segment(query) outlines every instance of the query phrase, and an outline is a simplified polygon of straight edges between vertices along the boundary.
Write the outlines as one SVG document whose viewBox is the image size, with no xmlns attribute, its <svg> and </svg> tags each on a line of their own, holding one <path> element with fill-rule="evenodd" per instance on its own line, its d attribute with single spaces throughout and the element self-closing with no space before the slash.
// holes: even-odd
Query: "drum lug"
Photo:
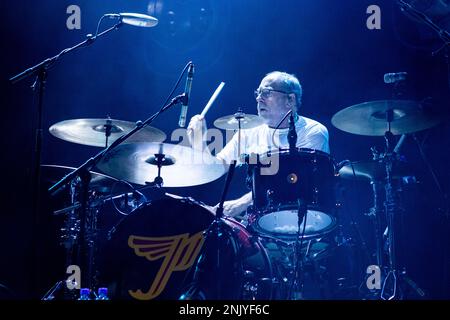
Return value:
<svg viewBox="0 0 450 320">
<path fill-rule="evenodd" d="M 267 204 L 268 202 L 268 207 L 272 207 L 273 204 L 274 190 L 270 189 L 269 188 L 266 192 Z"/>
<path fill-rule="evenodd" d="M 312 202 L 313 204 L 317 204 L 318 202 L 319 193 L 319 189 L 316 187 L 314 187 L 313 190 L 313 198 Z"/>
</svg>

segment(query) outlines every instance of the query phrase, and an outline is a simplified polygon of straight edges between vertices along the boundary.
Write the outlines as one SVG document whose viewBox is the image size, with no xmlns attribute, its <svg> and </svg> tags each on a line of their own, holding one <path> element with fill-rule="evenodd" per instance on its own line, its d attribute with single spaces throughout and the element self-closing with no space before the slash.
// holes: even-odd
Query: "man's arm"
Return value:
<svg viewBox="0 0 450 320">
<path fill-rule="evenodd" d="M 209 153 L 209 150 L 206 144 L 205 138 L 204 136 L 206 132 L 206 123 L 203 117 L 199 115 L 195 115 L 197 116 L 192 117 L 187 129 L 188 138 L 192 148 L 196 150 Z M 224 215 L 231 216 L 233 217 L 245 211 L 252 203 L 252 193 L 250 192 L 237 199 L 229 201 L 224 201 Z M 219 153 L 217 158 L 223 161 L 225 166 L 228 158 L 233 158 L 235 146 L 232 140 L 225 148 L 228 152 Z M 217 209 L 218 205 L 217 205 L 212 209 Z M 231 154 L 231 156 L 224 156 L 227 154 Z"/>
<path fill-rule="evenodd" d="M 252 205 L 252 194 L 253 193 L 249 192 L 248 193 L 241 197 L 235 200 L 225 201 L 224 204 L 224 215 L 234 217 L 247 210 L 248 206 Z M 217 205 L 213 208 L 217 209 L 218 205 Z"/>
</svg>

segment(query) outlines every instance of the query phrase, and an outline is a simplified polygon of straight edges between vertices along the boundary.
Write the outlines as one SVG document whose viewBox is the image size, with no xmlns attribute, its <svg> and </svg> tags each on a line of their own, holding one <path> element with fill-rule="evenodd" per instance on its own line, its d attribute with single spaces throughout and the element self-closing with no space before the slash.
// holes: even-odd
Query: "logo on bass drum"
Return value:
<svg viewBox="0 0 450 320">
<path fill-rule="evenodd" d="M 166 237 L 146 237 L 130 235 L 128 239 L 128 244 L 134 251 L 136 255 L 147 258 L 148 260 L 153 261 L 164 258 L 160 268 L 149 290 L 145 293 L 140 289 L 135 291 L 131 290 L 128 291 L 133 298 L 141 300 L 150 300 L 155 298 L 162 293 L 173 271 L 183 271 L 191 267 L 196 259 L 202 246 L 204 241 L 203 232 L 199 232 L 190 237 L 188 233 Z"/>
</svg>

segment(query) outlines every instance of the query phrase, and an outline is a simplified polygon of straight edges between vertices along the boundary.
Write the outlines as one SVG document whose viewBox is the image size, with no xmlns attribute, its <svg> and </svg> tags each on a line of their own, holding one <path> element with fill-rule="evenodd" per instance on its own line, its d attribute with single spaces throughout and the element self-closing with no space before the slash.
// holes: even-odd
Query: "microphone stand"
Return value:
<svg viewBox="0 0 450 320">
<path fill-rule="evenodd" d="M 444 29 L 435 24 L 429 17 L 412 6 L 408 3 L 402 0 L 397 0 L 399 6 L 402 11 L 406 12 L 416 19 L 420 20 L 423 23 L 427 25 L 437 33 L 439 37 L 444 43 L 444 45 L 436 51 L 431 54 L 434 56 L 443 49 L 445 49 L 444 57 L 446 61 L 447 66 L 448 80 L 448 86 L 450 90 L 450 69 L 449 52 L 448 48 L 450 44 L 450 33 Z"/>
<path fill-rule="evenodd" d="M 87 35 L 87 39 L 72 47 L 64 49 L 58 54 L 52 57 L 46 59 L 36 65 L 25 70 L 9 79 L 13 84 L 32 76 L 36 75 L 37 76 L 32 88 L 37 94 L 37 121 L 35 133 L 35 138 L 34 159 L 32 181 L 32 201 L 33 223 L 34 225 L 32 239 L 36 236 L 34 233 L 39 224 L 39 216 L 38 212 L 40 204 L 40 190 L 41 168 L 42 147 L 43 133 L 42 123 L 43 115 L 43 102 L 48 70 L 63 56 L 79 48 L 91 45 L 97 38 L 117 29 L 122 25 L 121 19 L 118 23 L 102 32 L 93 36 L 91 34 Z M 37 241 L 32 240 L 33 244 L 32 252 L 36 255 L 33 259 L 37 257 L 36 247 Z M 32 284 L 36 286 L 36 276 L 32 274 Z"/>
<path fill-rule="evenodd" d="M 305 200 L 301 198 L 297 199 L 298 206 L 297 210 L 298 226 L 297 235 L 296 240 L 294 245 L 294 249 L 293 266 L 294 264 L 293 278 L 289 294 L 289 297 L 294 300 L 301 299 L 302 292 L 302 281 L 300 280 L 302 276 L 300 273 L 302 268 L 303 260 L 304 259 L 300 258 L 301 254 L 301 248 L 303 244 L 305 228 L 306 228 L 307 206 Z M 293 109 L 290 114 L 289 121 L 288 144 L 289 142 L 289 156 L 294 156 L 298 154 L 297 146 L 297 135 L 295 125 L 295 118 L 296 114 Z M 303 223 L 303 230 L 301 231 L 302 221 Z"/>
<path fill-rule="evenodd" d="M 80 225 L 80 232 L 79 236 L 80 242 L 79 246 L 80 248 L 77 254 L 78 259 L 80 262 L 85 251 L 85 226 L 88 207 L 88 195 L 89 185 L 91 178 L 90 171 L 103 157 L 131 136 L 146 126 L 150 124 L 162 113 L 183 100 L 185 94 L 181 94 L 172 99 L 169 104 L 166 105 L 160 110 L 143 122 L 137 122 L 136 127 L 128 133 L 123 135 L 116 140 L 108 147 L 89 159 L 77 168 L 48 189 L 49 193 L 53 196 L 61 189 L 65 187 L 65 186 L 78 176 L 80 176 L 82 185 L 81 190 L 82 197 L 81 198 Z M 155 185 L 160 188 L 158 177 L 155 180 Z M 88 265 L 88 270 L 92 269 Z"/>
<path fill-rule="evenodd" d="M 290 114 L 289 123 L 288 141 L 289 145 L 289 154 L 292 155 L 296 154 L 297 152 L 296 143 L 297 145 L 297 135 L 295 125 L 295 120 L 294 113 L 296 113 L 292 110 Z"/>
</svg>

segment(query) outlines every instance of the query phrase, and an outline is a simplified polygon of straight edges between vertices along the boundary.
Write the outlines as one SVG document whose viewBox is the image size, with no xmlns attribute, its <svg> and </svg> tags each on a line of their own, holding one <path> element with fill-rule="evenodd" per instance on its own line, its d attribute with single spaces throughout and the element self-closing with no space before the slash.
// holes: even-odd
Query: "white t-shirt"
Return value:
<svg viewBox="0 0 450 320">
<path fill-rule="evenodd" d="M 240 154 L 263 154 L 271 150 L 275 150 L 279 148 L 288 149 L 289 145 L 287 137 L 289 129 L 285 128 L 276 130 L 269 127 L 266 123 L 257 127 L 249 129 L 241 130 L 241 143 Z M 297 135 L 297 148 L 308 148 L 330 153 L 329 146 L 329 139 L 327 127 L 316 121 L 302 116 L 299 116 L 295 124 Z M 238 134 L 236 133 L 230 141 L 215 157 L 229 163 L 235 159 L 238 163 L 242 163 L 238 153 Z"/>
</svg>

